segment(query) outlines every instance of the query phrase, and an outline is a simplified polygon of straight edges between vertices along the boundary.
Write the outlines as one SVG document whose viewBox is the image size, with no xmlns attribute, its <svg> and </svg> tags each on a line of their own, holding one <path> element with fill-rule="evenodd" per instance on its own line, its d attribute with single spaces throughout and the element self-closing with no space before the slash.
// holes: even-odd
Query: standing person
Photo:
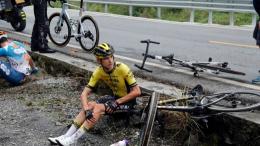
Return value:
<svg viewBox="0 0 260 146">
<path fill-rule="evenodd" d="M 256 46 L 257 44 L 260 48 L 260 21 L 258 20 L 255 27 L 254 31 L 253 36 L 256 40 Z M 255 9 L 256 13 L 257 12 L 259 18 L 260 16 L 260 0 L 253 0 L 253 5 Z"/>
<path fill-rule="evenodd" d="M 74 120 L 72 125 L 68 131 L 63 135 L 53 138 L 47 138 L 51 143 L 63 145 L 69 145 L 74 143 L 86 132 L 95 125 L 104 113 L 112 113 L 117 110 L 122 109 L 127 109 L 132 108 L 136 103 L 136 99 L 141 93 L 140 89 L 136 82 L 136 81 L 132 72 L 127 65 L 115 61 L 114 56 L 114 50 L 112 46 L 106 43 L 98 45 L 93 52 L 96 57 L 97 61 L 100 65 L 93 73 L 88 84 L 85 88 L 81 95 L 82 110 L 81 110 Z M 95 87 L 99 80 L 104 81 L 110 88 L 114 94 L 105 96 L 100 98 L 96 101 L 89 101 L 88 97 Z"/>
<path fill-rule="evenodd" d="M 25 81 L 26 77 L 28 77 L 33 73 L 37 72 L 38 70 L 35 66 L 32 59 L 25 49 L 23 44 L 19 42 L 15 41 L 9 41 L 5 32 L 1 31 L 0 32 L 0 57 L 2 57 L 6 59 L 4 60 L 0 60 L 0 77 L 3 78 L 12 85 L 19 85 Z"/>
<path fill-rule="evenodd" d="M 254 31 L 253 36 L 256 41 L 256 46 L 257 44 L 260 48 L 260 21 L 258 20 L 255 27 Z M 260 0 L 253 0 L 253 4 L 256 12 L 257 12 L 259 18 L 260 16 Z M 251 83 L 255 83 L 260 82 L 260 76 L 259 76 L 251 81 L 253 82 Z"/>
<path fill-rule="evenodd" d="M 41 53 L 53 53 L 56 51 L 50 48 L 49 49 L 47 37 L 49 29 L 49 24 L 47 14 L 47 1 L 49 0 L 33 0 L 34 9 L 35 21 L 33 28 L 31 40 L 31 50 L 34 51 L 38 51 Z"/>
</svg>

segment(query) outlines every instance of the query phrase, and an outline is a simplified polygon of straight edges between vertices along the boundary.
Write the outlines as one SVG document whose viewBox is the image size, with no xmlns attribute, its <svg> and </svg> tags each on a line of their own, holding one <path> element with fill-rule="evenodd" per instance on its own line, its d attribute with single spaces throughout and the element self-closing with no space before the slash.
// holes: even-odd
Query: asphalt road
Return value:
<svg viewBox="0 0 260 146">
<path fill-rule="evenodd" d="M 115 47 L 117 55 L 125 56 L 131 58 L 138 59 L 142 59 L 141 53 L 145 50 L 145 45 L 140 43 L 140 40 L 149 39 L 160 42 L 162 44 L 151 46 L 151 53 L 159 55 L 166 55 L 174 53 L 176 58 L 187 60 L 207 61 L 208 57 L 212 57 L 214 61 L 227 61 L 232 69 L 238 70 L 246 73 L 246 76 L 240 76 L 228 75 L 226 76 L 236 78 L 239 80 L 249 81 L 257 76 L 260 68 L 260 50 L 255 46 L 255 42 L 252 37 L 253 27 L 234 27 L 214 25 L 204 25 L 196 24 L 180 23 L 156 20 L 114 15 L 90 12 L 84 12 L 84 14 L 89 14 L 97 21 L 100 31 L 100 42 L 109 42 Z M 24 9 L 27 15 L 27 26 L 23 33 L 31 34 L 34 18 L 32 7 L 26 7 Z M 70 10 L 69 13 L 73 19 L 77 17 L 78 11 Z M 5 27 L 11 29 L 10 25 L 3 21 L 0 22 L 0 27 Z M 49 9 L 49 14 L 60 11 L 58 9 Z M 73 44 L 78 44 L 73 38 L 71 42 Z"/>
</svg>

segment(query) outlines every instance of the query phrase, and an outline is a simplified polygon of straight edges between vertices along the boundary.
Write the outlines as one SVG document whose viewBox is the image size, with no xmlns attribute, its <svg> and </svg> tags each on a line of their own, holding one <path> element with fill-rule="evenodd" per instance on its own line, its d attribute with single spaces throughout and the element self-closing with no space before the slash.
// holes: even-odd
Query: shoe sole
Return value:
<svg viewBox="0 0 260 146">
<path fill-rule="evenodd" d="M 52 141 L 49 139 L 48 140 L 51 144 L 52 145 L 58 145 L 57 141 L 56 143 Z"/>
<path fill-rule="evenodd" d="M 59 146 L 65 146 L 63 145 L 62 145 L 57 139 L 56 141 Z"/>
</svg>

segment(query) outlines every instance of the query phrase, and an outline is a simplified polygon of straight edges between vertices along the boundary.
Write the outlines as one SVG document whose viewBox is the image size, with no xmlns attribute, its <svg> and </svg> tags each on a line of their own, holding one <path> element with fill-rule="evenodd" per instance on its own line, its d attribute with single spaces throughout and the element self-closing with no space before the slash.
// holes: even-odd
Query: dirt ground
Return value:
<svg viewBox="0 0 260 146">
<path fill-rule="evenodd" d="M 0 145 L 3 146 L 15 145 L 24 146 L 43 146 L 50 145 L 47 138 L 51 136 L 56 136 L 65 132 L 67 125 L 71 123 L 72 120 L 80 109 L 80 100 L 79 98 L 84 86 L 80 84 L 76 78 L 44 76 L 35 80 L 16 87 L 10 87 L 2 80 L 0 80 L 0 132 Z M 126 138 L 134 145 L 138 138 L 138 127 L 132 126 L 126 126 L 126 120 L 123 118 L 119 120 L 116 118 L 104 116 L 102 121 L 100 121 L 96 127 L 82 138 L 79 141 L 76 145 L 103 146 L 109 145 L 115 142 Z M 90 98 L 95 98 L 95 95 Z"/>
<path fill-rule="evenodd" d="M 66 129 L 81 108 L 81 105 L 79 97 L 85 85 L 81 78 L 71 77 L 55 77 L 47 75 L 38 75 L 35 80 L 16 87 L 11 87 L 1 79 L 0 80 L 0 146 L 47 146 L 51 144 L 47 141 L 47 137 L 58 136 L 65 133 Z M 126 139 L 130 141 L 130 146 L 136 146 L 138 141 L 138 137 L 140 130 L 140 115 L 131 115 L 128 120 L 129 115 L 123 114 L 124 115 L 108 116 L 104 116 L 94 129 L 85 134 L 75 145 L 78 146 L 108 146 L 111 144 L 121 140 Z M 155 123 L 153 130 L 152 138 L 149 146 L 169 146 L 173 145 L 177 146 L 188 145 L 192 146 L 203 145 L 198 142 L 200 132 L 197 127 L 197 123 L 190 119 L 186 114 L 180 113 L 169 113 L 165 112 L 161 119 L 164 119 L 163 128 L 157 125 L 161 124 Z M 204 139 L 204 145 L 218 145 L 216 141 L 216 135 L 213 135 L 211 139 Z M 90 99 L 95 100 L 99 95 L 93 94 Z M 242 122 L 238 124 L 233 124 L 235 130 L 237 125 L 243 125 Z M 223 121 L 222 117 L 219 121 Z M 258 135 L 256 130 L 255 135 Z M 162 129 L 164 134 L 161 133 Z M 218 123 L 217 125 L 222 125 Z"/>
</svg>

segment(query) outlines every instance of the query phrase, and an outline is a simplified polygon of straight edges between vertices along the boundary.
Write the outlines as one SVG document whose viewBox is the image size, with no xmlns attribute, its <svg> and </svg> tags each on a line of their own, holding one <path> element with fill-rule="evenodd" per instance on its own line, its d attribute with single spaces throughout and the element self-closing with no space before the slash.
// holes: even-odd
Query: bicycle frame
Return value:
<svg viewBox="0 0 260 146">
<path fill-rule="evenodd" d="M 82 14 L 84 11 L 83 7 L 82 9 L 82 4 L 81 5 L 80 7 L 72 4 L 70 4 L 67 2 L 66 2 L 62 4 L 62 9 L 59 20 L 58 23 L 59 21 L 58 26 L 60 27 L 64 20 L 62 18 L 64 15 L 65 19 L 67 19 L 68 20 L 70 29 L 74 31 L 73 32 L 72 36 L 69 37 L 72 37 L 73 36 L 77 38 L 78 37 L 79 37 L 83 36 L 82 31 L 83 33 L 84 29 L 81 22 Z M 79 12 L 79 16 L 77 20 L 75 19 L 71 19 L 67 11 L 67 10 L 69 7 L 70 6 L 75 8 L 79 8 L 80 9 Z M 76 33 L 74 32 L 78 30 L 74 30 L 73 26 L 71 26 L 75 24 L 71 24 L 71 20 L 76 20 L 78 23 L 78 28 L 80 24 L 81 28 L 80 26 L 80 33 L 81 31 L 80 35 L 77 31 Z M 82 0 L 81 0 L 81 4 L 82 2 Z"/>
<path fill-rule="evenodd" d="M 215 112 L 213 115 L 218 114 L 220 114 L 224 112 L 239 112 L 248 111 L 259 108 L 260 106 L 260 102 L 257 103 L 252 105 L 248 105 L 245 107 L 225 108 L 218 108 L 214 107 L 214 105 L 221 101 L 229 98 L 236 94 L 240 94 L 257 96 L 260 97 L 260 94 L 252 92 L 243 92 L 239 91 L 237 92 L 227 92 L 219 93 L 207 96 L 202 96 L 205 97 L 219 97 L 217 100 L 211 101 L 210 102 L 202 103 L 202 100 L 194 97 L 185 98 L 181 99 L 169 100 L 159 101 L 158 104 L 157 109 L 160 110 L 180 111 L 181 112 L 195 113 L 196 114 L 194 115 L 199 117 L 201 115 L 195 115 L 198 114 L 203 114 L 203 118 L 204 118 L 206 114 L 208 116 L 212 116 L 212 111 L 213 112 Z M 189 100 L 192 99 L 192 103 L 191 105 L 183 106 L 179 106 L 171 105 L 163 106 L 159 104 L 171 103 L 180 101 L 185 100 Z"/>
<path fill-rule="evenodd" d="M 213 74 L 219 74 L 220 72 L 224 72 L 239 75 L 245 75 L 245 73 L 237 71 L 231 70 L 231 69 L 226 66 L 228 66 L 228 62 L 212 62 L 212 58 L 210 57 L 208 60 L 208 62 L 188 61 L 184 61 L 179 59 L 175 59 L 173 54 L 166 56 L 162 56 L 152 55 L 148 54 L 149 50 L 149 47 L 150 43 L 155 44 L 160 44 L 159 42 L 155 42 L 148 39 L 149 40 L 142 40 L 141 43 L 145 43 L 147 44 L 146 48 L 145 53 L 141 54 L 144 56 L 143 61 L 141 66 L 135 64 L 135 66 L 142 70 L 149 71 L 147 72 L 152 72 L 152 71 L 144 67 L 145 63 L 148 57 L 149 58 L 158 60 L 162 60 L 169 63 L 172 67 L 173 64 L 188 68 L 192 70 L 194 74 L 192 74 L 196 77 L 199 76 L 198 72 L 205 72 Z"/>
<path fill-rule="evenodd" d="M 145 54 L 149 57 L 147 58 L 150 58 L 162 61 L 166 61 L 171 65 L 175 64 L 177 65 L 181 65 L 182 67 L 186 67 L 191 69 L 195 72 L 197 73 L 198 72 L 204 72 L 218 74 L 219 72 L 208 69 L 201 67 L 199 66 L 206 65 L 217 66 L 221 67 L 224 64 L 228 65 L 228 63 L 226 62 L 205 62 L 189 61 L 185 61 L 173 58 L 174 57 L 170 58 L 167 59 L 168 56 L 156 56 L 158 55 L 153 56 L 148 54 Z M 144 54 L 143 54 L 144 56 L 146 55 Z"/>
</svg>

